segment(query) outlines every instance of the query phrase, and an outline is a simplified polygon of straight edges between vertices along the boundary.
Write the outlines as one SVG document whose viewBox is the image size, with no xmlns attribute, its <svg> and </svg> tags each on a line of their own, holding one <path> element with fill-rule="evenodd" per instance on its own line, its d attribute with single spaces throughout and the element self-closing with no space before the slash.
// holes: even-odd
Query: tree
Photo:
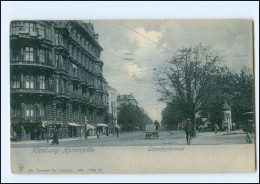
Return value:
<svg viewBox="0 0 260 184">
<path fill-rule="evenodd" d="M 163 110 L 162 113 L 162 124 L 166 129 L 171 130 L 177 130 L 177 128 L 179 124 L 182 120 L 184 120 L 185 115 L 180 110 L 178 106 L 178 103 L 171 102 L 170 104 L 169 102 Z"/>
<path fill-rule="evenodd" d="M 122 130 L 125 131 L 131 131 L 135 130 L 135 127 L 140 127 L 141 129 L 142 130 L 145 124 L 151 123 L 152 121 L 146 113 L 139 107 L 135 105 L 129 104 L 121 104 L 123 105 L 119 106 L 118 120 L 118 124 L 122 126 Z"/>
<path fill-rule="evenodd" d="M 246 119 L 243 119 L 242 114 L 248 112 L 254 112 L 254 83 L 253 76 L 249 69 L 244 67 L 237 73 L 232 72 L 226 67 L 221 67 L 221 81 L 222 85 L 220 85 L 218 90 L 212 95 L 210 99 L 203 109 L 203 114 L 210 114 L 210 119 L 213 124 L 217 123 L 220 124 L 221 122 L 221 108 L 224 102 L 227 102 L 231 106 L 232 110 L 232 123 L 243 124 Z"/>
<path fill-rule="evenodd" d="M 168 102 L 168 103 L 173 102 L 178 105 L 179 109 L 185 117 L 194 120 L 196 112 L 197 113 L 204 108 L 210 98 L 218 88 L 220 84 L 218 79 L 221 75 L 220 74 L 221 72 L 217 65 L 221 60 L 221 57 L 217 53 L 213 53 L 210 47 L 204 47 L 200 44 L 194 47 L 184 48 L 180 50 L 174 55 L 170 61 L 167 61 L 165 66 L 163 66 L 156 70 L 154 79 L 157 90 L 161 96 L 161 100 Z"/>
</svg>

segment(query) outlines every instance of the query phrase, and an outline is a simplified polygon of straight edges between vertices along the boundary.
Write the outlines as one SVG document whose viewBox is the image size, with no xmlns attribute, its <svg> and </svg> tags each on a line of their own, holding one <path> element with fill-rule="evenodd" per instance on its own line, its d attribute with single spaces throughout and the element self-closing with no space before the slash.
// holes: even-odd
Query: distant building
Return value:
<svg viewBox="0 0 260 184">
<path fill-rule="evenodd" d="M 118 109 L 117 106 L 117 93 L 116 89 L 115 89 L 108 85 L 107 88 L 107 89 L 109 96 L 108 100 L 109 104 L 109 113 L 110 121 L 112 125 L 117 125 L 117 112 L 118 114 L 117 109 Z"/>
<path fill-rule="evenodd" d="M 138 105 L 138 103 L 136 99 L 134 98 L 133 93 L 128 94 L 130 95 L 118 95 L 117 98 L 117 102 L 118 106 L 122 105 L 123 104 L 127 104 Z"/>
</svg>

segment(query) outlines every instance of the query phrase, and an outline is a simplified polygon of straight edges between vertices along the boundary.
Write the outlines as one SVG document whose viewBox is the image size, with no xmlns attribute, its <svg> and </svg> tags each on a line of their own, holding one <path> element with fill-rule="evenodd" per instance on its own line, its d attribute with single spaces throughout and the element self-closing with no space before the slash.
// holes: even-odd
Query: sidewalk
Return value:
<svg viewBox="0 0 260 184">
<path fill-rule="evenodd" d="M 59 142 L 63 142 L 76 141 L 82 141 L 92 139 L 97 139 L 97 136 L 88 136 L 86 140 L 84 137 L 79 137 L 67 138 L 59 139 Z M 22 144 L 32 144 L 47 143 L 47 140 L 28 140 L 24 141 L 11 141 L 11 144 L 15 145 Z M 52 139 L 49 139 L 49 143 L 53 142 L 52 141 Z"/>
<path fill-rule="evenodd" d="M 237 131 L 232 131 L 229 133 L 225 132 L 227 131 L 221 132 L 217 132 L 220 133 L 222 135 L 228 135 L 241 134 L 245 134 L 247 133 L 242 130 L 235 130 Z"/>
</svg>

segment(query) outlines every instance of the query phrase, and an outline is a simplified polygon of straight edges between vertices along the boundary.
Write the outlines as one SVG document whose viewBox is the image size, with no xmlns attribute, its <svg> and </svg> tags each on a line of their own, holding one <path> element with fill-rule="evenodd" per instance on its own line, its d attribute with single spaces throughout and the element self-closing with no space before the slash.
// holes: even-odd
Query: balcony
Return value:
<svg viewBox="0 0 260 184">
<path fill-rule="evenodd" d="M 60 93 L 56 93 L 56 98 L 59 99 L 66 100 L 70 99 L 70 97 L 68 93 L 64 92 L 58 92 Z"/>
<path fill-rule="evenodd" d="M 71 93 L 70 95 L 71 99 L 69 99 L 73 102 L 74 102 L 78 103 L 82 101 L 82 95 L 75 93 Z"/>
<path fill-rule="evenodd" d="M 90 97 L 83 95 L 82 97 L 82 101 L 85 103 L 90 104 Z"/>
<path fill-rule="evenodd" d="M 98 88 L 95 88 L 95 92 L 98 93 L 102 93 L 102 89 Z"/>
<path fill-rule="evenodd" d="M 94 26 L 89 23 L 84 23 L 81 21 L 77 21 L 78 24 L 81 25 L 84 30 L 88 33 L 91 38 L 95 40 L 94 34 L 94 30 L 92 26 Z"/>
<path fill-rule="evenodd" d="M 105 109 L 105 107 L 102 103 L 98 103 L 100 104 L 97 104 L 97 109 L 101 110 Z"/>
<path fill-rule="evenodd" d="M 97 107 L 96 102 L 92 99 L 91 98 L 89 104 L 92 108 L 96 108 Z"/>
<path fill-rule="evenodd" d="M 63 21 L 57 21 L 55 26 L 56 28 L 56 29 L 60 30 L 60 32 L 66 35 L 67 37 L 70 33 L 65 22 Z"/>
<path fill-rule="evenodd" d="M 80 80 L 79 77 L 75 75 L 74 76 L 70 76 L 70 79 L 74 82 L 78 82 L 79 84 Z"/>
<path fill-rule="evenodd" d="M 58 68 L 55 72 L 60 75 L 70 76 L 69 75 L 69 73 L 64 69 Z"/>
<path fill-rule="evenodd" d="M 80 79 L 80 85 L 86 87 L 88 87 L 88 83 L 87 80 L 84 80 Z"/>
<path fill-rule="evenodd" d="M 36 41 L 37 43 L 37 41 L 45 44 L 50 45 L 52 44 L 51 37 L 47 35 L 43 37 L 37 32 L 29 32 L 25 30 L 21 30 L 15 33 L 12 33 L 11 37 L 10 35 L 11 40 L 26 40 L 26 42 L 30 41 L 30 40 L 35 43 Z"/>
<path fill-rule="evenodd" d="M 98 77 L 102 78 L 103 77 L 102 73 L 94 73 L 95 76 Z"/>
<path fill-rule="evenodd" d="M 55 45 L 54 48 L 55 50 L 59 50 L 62 54 L 62 55 L 69 56 L 70 54 L 68 49 L 63 45 Z"/>
<path fill-rule="evenodd" d="M 39 67 L 43 69 L 55 70 L 55 66 L 53 65 L 51 61 L 43 62 L 35 61 L 31 61 L 15 60 L 11 60 L 11 61 L 10 65 L 13 66 L 24 66 L 35 67 Z"/>
<path fill-rule="evenodd" d="M 12 88 L 11 91 L 12 94 L 31 94 L 46 95 L 55 95 L 55 92 L 53 90 L 49 89 L 35 89 L 19 88 Z"/>
<path fill-rule="evenodd" d="M 90 84 L 89 83 L 88 88 L 90 91 L 94 91 L 95 89 L 94 85 Z"/>
<path fill-rule="evenodd" d="M 109 93 L 104 89 L 102 89 L 102 93 L 108 95 Z"/>
</svg>

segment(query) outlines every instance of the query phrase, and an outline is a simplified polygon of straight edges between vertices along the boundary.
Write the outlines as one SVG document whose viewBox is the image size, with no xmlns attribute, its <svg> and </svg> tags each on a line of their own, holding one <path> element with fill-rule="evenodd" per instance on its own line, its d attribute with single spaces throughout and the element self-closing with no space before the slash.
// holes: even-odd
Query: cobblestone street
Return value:
<svg viewBox="0 0 260 184">
<path fill-rule="evenodd" d="M 60 142 L 58 146 L 63 147 L 76 147 L 85 146 L 97 147 L 104 146 L 108 147 L 113 146 L 167 146 L 182 145 L 186 145 L 186 136 L 184 132 L 174 132 L 171 134 L 168 132 L 159 132 L 159 139 L 145 139 L 145 132 L 135 132 L 133 133 L 128 133 L 120 134 L 118 138 L 116 135 L 102 136 L 98 139 L 94 138 L 85 140 L 79 140 L 71 139 L 64 140 L 60 139 Z M 235 132 L 231 134 L 227 134 L 220 132 L 216 136 L 214 132 L 207 132 L 199 133 L 198 131 L 196 138 L 191 139 L 191 145 L 217 145 L 240 144 L 248 144 L 246 141 L 246 134 L 242 132 Z M 21 142 L 11 142 L 12 147 L 44 147 L 51 146 L 51 140 L 48 144 L 46 141 L 26 141 Z"/>
</svg>

